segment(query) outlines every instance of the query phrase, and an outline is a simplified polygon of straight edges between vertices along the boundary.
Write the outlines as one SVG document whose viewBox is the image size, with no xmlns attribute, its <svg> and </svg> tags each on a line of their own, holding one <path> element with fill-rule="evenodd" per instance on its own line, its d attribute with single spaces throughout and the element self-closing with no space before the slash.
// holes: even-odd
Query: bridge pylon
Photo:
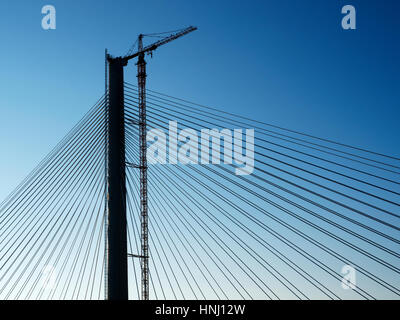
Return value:
<svg viewBox="0 0 400 320">
<path fill-rule="evenodd" d="M 107 265 L 107 276 L 106 291 L 108 300 L 128 300 L 127 252 L 126 205 L 126 181 L 125 140 L 124 92 L 124 68 L 126 61 L 121 58 L 114 58 L 108 56 L 109 75 L 108 118 L 108 139 L 107 156 L 108 160 L 107 171 L 107 253 L 106 261 Z"/>
</svg>

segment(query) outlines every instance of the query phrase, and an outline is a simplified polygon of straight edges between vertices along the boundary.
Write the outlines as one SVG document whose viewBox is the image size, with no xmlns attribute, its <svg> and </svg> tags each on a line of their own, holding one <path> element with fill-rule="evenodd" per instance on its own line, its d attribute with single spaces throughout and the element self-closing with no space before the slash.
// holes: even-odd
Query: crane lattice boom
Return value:
<svg viewBox="0 0 400 320">
<path fill-rule="evenodd" d="M 196 30 L 197 30 L 197 27 L 190 26 L 190 27 L 184 29 L 178 32 L 176 32 L 169 36 L 159 40 L 143 48 L 141 48 L 135 53 L 126 56 L 123 58 L 127 61 L 140 55 L 140 54 L 149 53 L 155 50 L 160 46 L 172 41 L 187 34 Z M 139 39 L 140 39 L 144 36 L 143 35 L 139 35 Z"/>
</svg>

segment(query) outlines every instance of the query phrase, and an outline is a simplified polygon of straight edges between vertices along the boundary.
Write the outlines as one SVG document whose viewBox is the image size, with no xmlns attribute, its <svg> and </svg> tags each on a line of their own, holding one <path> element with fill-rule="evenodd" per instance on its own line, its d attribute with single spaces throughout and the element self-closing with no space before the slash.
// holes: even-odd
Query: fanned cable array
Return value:
<svg viewBox="0 0 400 320">
<path fill-rule="evenodd" d="M 191 155 L 186 146 L 208 149 L 211 163 L 183 164 L 150 164 L 159 154 L 148 153 L 148 201 L 150 299 L 400 299 L 400 210 L 400 158 L 295 131 L 153 91 L 146 90 L 147 130 L 165 133 L 168 158 L 173 154 Z M 70 132 L 36 168 L 0 205 L 0 299 L 105 299 L 106 251 L 107 158 L 108 140 L 107 96 L 103 96 Z M 141 299 L 141 230 L 139 169 L 138 92 L 136 85 L 125 83 L 126 190 L 129 299 Z M 244 137 L 246 129 L 255 129 L 254 142 L 232 139 L 231 149 L 227 148 L 226 139 L 215 145 L 201 139 L 181 141 L 175 146 L 170 140 L 171 121 L 178 124 L 177 136 L 185 129 L 186 135 L 198 133 L 206 129 L 235 131 L 241 129 Z M 248 145 L 254 149 L 254 169 L 244 169 L 234 156 L 244 154 Z M 227 149 L 234 155 L 232 163 L 224 164 Z M 238 167 L 246 174 L 237 175 Z M 219 152 L 221 156 L 218 162 L 215 156 Z M 155 142 L 149 137 L 149 145 Z"/>
<path fill-rule="evenodd" d="M 169 121 L 176 121 L 180 130 L 200 133 L 204 129 L 255 129 L 254 150 L 255 159 L 254 170 L 250 175 L 236 175 L 233 167 L 222 162 L 211 164 L 150 164 L 148 171 L 151 299 L 349 299 L 365 299 L 400 298 L 399 208 L 400 204 L 400 159 L 395 157 L 294 131 L 153 91 L 147 89 L 146 96 L 148 130 L 157 129 L 165 133 L 167 153 L 177 153 L 184 143 L 175 146 L 168 142 Z M 127 143 L 127 158 L 134 163 L 138 158 L 137 105 L 137 86 L 125 82 L 125 99 Z M 129 237 L 131 251 L 140 251 L 138 206 L 139 182 L 137 169 L 129 168 L 127 172 Z M 140 261 L 132 259 L 129 271 L 139 289 L 140 280 Z M 205 142 L 198 137 L 193 145 L 200 149 Z M 134 298 L 139 298 L 139 292 L 130 291 Z M 206 148 L 214 148 L 207 142 Z"/>
<path fill-rule="evenodd" d="M 104 299 L 104 262 L 105 212 L 104 208 L 105 184 L 106 112 L 106 100 L 103 95 L 82 119 L 19 186 L 4 200 L 0 206 L 0 299 Z"/>
</svg>

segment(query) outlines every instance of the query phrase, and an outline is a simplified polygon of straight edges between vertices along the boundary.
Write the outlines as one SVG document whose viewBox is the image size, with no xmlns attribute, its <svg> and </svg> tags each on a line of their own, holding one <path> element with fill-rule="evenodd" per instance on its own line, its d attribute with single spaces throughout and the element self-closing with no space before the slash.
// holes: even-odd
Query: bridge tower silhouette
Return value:
<svg viewBox="0 0 400 320">
<path fill-rule="evenodd" d="M 145 53 L 150 54 L 160 46 L 176 39 L 197 29 L 193 26 L 177 31 L 148 46 L 143 47 L 143 34 L 138 35 L 138 51 L 132 54 L 131 49 L 125 57 L 114 57 L 106 53 L 106 61 L 108 65 L 109 78 L 108 87 L 108 112 L 107 116 L 108 122 L 108 132 L 107 139 L 108 143 L 107 156 L 108 161 L 107 170 L 107 240 L 106 249 L 107 257 L 106 261 L 107 269 L 106 297 L 110 300 L 128 300 L 128 281 L 127 260 L 128 256 L 141 259 L 141 300 L 149 300 L 148 241 L 148 207 L 147 184 L 146 131 L 146 68 Z M 126 163 L 125 156 L 125 123 L 124 100 L 124 68 L 134 57 L 138 57 L 137 67 L 138 89 L 138 123 L 131 123 L 139 126 L 139 164 Z M 140 170 L 140 206 L 141 228 L 141 254 L 127 253 L 126 198 L 126 166 Z"/>
</svg>

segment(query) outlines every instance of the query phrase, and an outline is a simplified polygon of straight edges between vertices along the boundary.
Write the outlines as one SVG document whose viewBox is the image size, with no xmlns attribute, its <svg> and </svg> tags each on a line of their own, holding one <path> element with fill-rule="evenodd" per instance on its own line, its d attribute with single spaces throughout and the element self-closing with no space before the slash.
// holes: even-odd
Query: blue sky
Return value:
<svg viewBox="0 0 400 320">
<path fill-rule="evenodd" d="M 291 128 L 393 154 L 398 154 L 397 130 L 399 85 L 399 22 L 397 16 L 400 6 L 397 1 L 224 1 L 83 1 L 17 1 L 1 1 L 0 35 L 4 46 L 0 54 L 2 65 L 0 84 L 3 89 L 0 99 L 1 116 L 0 129 L 0 145 L 4 155 L 0 160 L 2 182 L 0 192 L 2 199 L 17 184 L 96 100 L 104 89 L 104 48 L 108 48 L 113 55 L 125 54 L 139 33 L 161 32 L 191 25 L 199 26 L 198 31 L 158 50 L 148 64 L 148 87 L 163 92 Z M 340 24 L 342 5 L 352 3 L 357 9 L 357 30 L 343 31 Z M 41 28 L 41 6 L 52 3 L 57 11 L 57 30 L 45 31 Z M 136 82 L 133 62 L 126 73 L 126 81 Z"/>
<path fill-rule="evenodd" d="M 338 0 L 323 1 L 313 0 L 247 1 L 152 1 L 35 1 L 5 0 L 0 3 L 0 35 L 3 46 L 0 52 L 1 69 L 0 78 L 0 147 L 2 151 L 0 159 L 0 198 L 4 199 L 97 100 L 104 91 L 104 48 L 114 55 L 124 55 L 140 33 L 162 32 L 192 25 L 199 27 L 197 31 L 155 51 L 152 59 L 148 58 L 148 88 L 161 92 L 296 130 L 389 154 L 400 156 L 398 130 L 400 83 L 400 43 L 400 21 L 398 17 L 400 2 L 393 0 L 342 1 Z M 41 28 L 41 7 L 47 4 L 55 5 L 57 15 L 57 29 L 46 31 Z M 346 4 L 353 4 L 357 12 L 357 30 L 343 30 L 341 26 L 341 8 Z M 131 62 L 125 73 L 126 81 L 136 83 L 136 67 Z"/>
<path fill-rule="evenodd" d="M 1 181 L 0 194 L 2 199 L 17 184 L 96 100 L 104 89 L 104 50 L 106 46 L 113 55 L 125 54 L 139 33 L 161 32 L 191 25 L 199 26 L 198 31 L 158 50 L 148 62 L 148 87 L 163 92 L 291 128 L 392 154 L 398 154 L 397 130 L 399 85 L 399 21 L 397 17 L 400 7 L 399 1 L 298 1 L 294 0 L 274 1 L 59 1 L 17 1 L 1 1 L 0 35 L 3 45 L 0 56 L 2 62 L 0 84 L 3 89 L 0 98 L 1 117 L 0 128 L 0 146 L 3 151 L 0 164 Z M 351 3 L 357 9 L 357 30 L 341 30 L 341 6 Z M 57 11 L 57 30 L 45 31 L 41 28 L 41 7 L 46 4 L 53 4 Z M 126 71 L 126 81 L 136 82 L 134 63 Z"/>
</svg>

